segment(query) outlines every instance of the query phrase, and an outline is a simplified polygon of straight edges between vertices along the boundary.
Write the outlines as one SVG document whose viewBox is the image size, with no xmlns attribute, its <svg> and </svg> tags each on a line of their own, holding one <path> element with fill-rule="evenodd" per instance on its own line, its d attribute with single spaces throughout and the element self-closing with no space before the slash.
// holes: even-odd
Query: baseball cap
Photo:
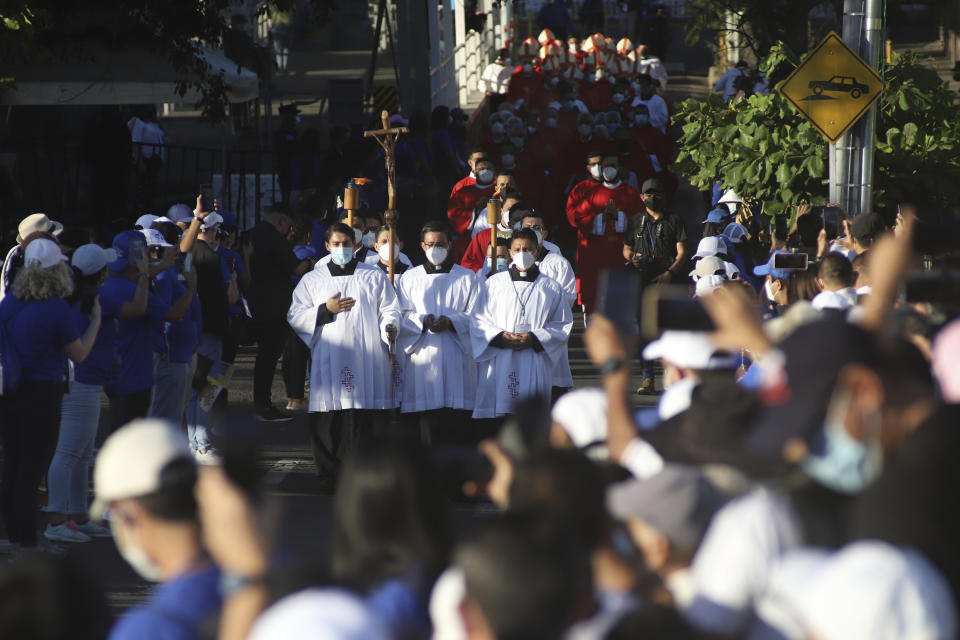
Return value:
<svg viewBox="0 0 960 640">
<path fill-rule="evenodd" d="M 142 246 L 146 246 L 146 242 L 142 232 L 135 230 L 127 230 L 117 234 L 112 241 L 112 246 L 117 258 L 107 265 L 111 271 L 121 271 L 129 265 L 130 252 L 131 248 L 139 243 Z"/>
<path fill-rule="evenodd" d="M 136 221 L 134 227 L 138 229 L 149 229 L 152 225 L 158 218 L 158 216 L 151 214 L 144 214 L 139 217 Z"/>
<path fill-rule="evenodd" d="M 107 439 L 97 455 L 94 473 L 95 500 L 91 508 L 91 518 L 99 520 L 112 501 L 149 495 L 163 488 L 162 473 L 170 463 L 183 459 L 194 461 L 185 438 L 172 422 L 156 419 L 138 419 L 119 429 Z"/>
<path fill-rule="evenodd" d="M 57 236 L 63 229 L 63 224 L 49 219 L 47 215 L 43 213 L 35 213 L 24 218 L 20 223 L 18 227 L 18 234 L 16 238 L 17 244 L 22 243 L 24 238 L 34 233 L 50 233 Z"/>
<path fill-rule="evenodd" d="M 724 229 L 722 235 L 729 241 L 735 244 L 745 241 L 749 237 L 749 233 L 747 229 L 744 225 L 735 222 L 727 225 Z"/>
<path fill-rule="evenodd" d="M 819 311 L 830 309 L 841 311 L 853 308 L 857 303 L 857 297 L 853 289 L 833 291 L 826 290 L 819 293 L 810 301 L 813 308 Z"/>
<path fill-rule="evenodd" d="M 716 208 L 709 211 L 704 221 L 704 224 L 709 223 L 720 223 L 730 218 L 730 212 L 725 208 Z"/>
<path fill-rule="evenodd" d="M 863 244 L 863 241 L 870 241 L 885 230 L 886 226 L 880 216 L 875 212 L 866 212 L 856 216 L 851 223 L 851 232 L 855 240 Z"/>
<path fill-rule="evenodd" d="M 43 268 L 50 268 L 61 262 L 69 260 L 62 252 L 56 243 L 46 238 L 37 238 L 29 243 L 24 252 L 24 262 L 25 266 L 37 265 Z"/>
<path fill-rule="evenodd" d="M 710 256 L 722 255 L 726 255 L 727 251 L 726 244 L 720 236 L 708 236 L 701 239 L 698 245 L 697 251 L 693 257 L 696 258 L 702 258 Z"/>
<path fill-rule="evenodd" d="M 202 220 L 201 225 L 201 231 L 207 231 L 220 224 L 223 222 L 223 217 L 219 213 L 215 212 L 211 212 Z"/>
<path fill-rule="evenodd" d="M 725 203 L 738 203 L 742 202 L 742 198 L 732 189 L 727 189 L 718 201 L 718 204 Z"/>
<path fill-rule="evenodd" d="M 278 638 L 296 637 L 305 640 L 383 640 L 390 637 L 380 626 L 380 622 L 375 618 L 363 599 L 344 589 L 325 587 L 306 589 L 280 599 L 257 618 L 247 636 L 249 640 L 272 640 Z M 389 582 L 384 590 L 391 588 Z"/>
<path fill-rule="evenodd" d="M 702 297 L 708 295 L 722 286 L 725 281 L 725 277 L 718 275 L 707 275 L 698 278 L 695 287 L 695 297 Z"/>
<path fill-rule="evenodd" d="M 216 212 L 222 217 L 221 227 L 239 227 L 238 219 L 235 213 L 231 211 L 221 209 Z"/>
<path fill-rule="evenodd" d="M 189 223 L 194 216 L 193 211 L 187 204 L 174 204 L 167 211 L 166 217 L 176 223 L 180 223 L 184 222 Z"/>
<path fill-rule="evenodd" d="M 692 278 L 694 282 L 698 282 L 700 278 L 711 276 L 718 276 L 726 279 L 726 262 L 717 256 L 708 256 L 697 260 L 695 269 L 688 274 Z"/>
<path fill-rule="evenodd" d="M 73 253 L 71 260 L 71 264 L 78 269 L 85 275 L 91 275 L 99 272 L 116 259 L 118 254 L 112 249 L 105 249 L 95 244 L 86 244 L 77 248 Z"/>
<path fill-rule="evenodd" d="M 730 280 L 739 280 L 741 275 L 740 269 L 734 264 L 730 262 L 724 261 L 723 265 L 726 272 L 726 278 Z"/>
<path fill-rule="evenodd" d="M 606 417 L 607 399 L 606 392 L 599 388 L 581 388 L 564 394 L 558 398 L 551 411 L 551 419 L 561 425 L 577 448 L 584 448 L 599 442 L 605 443 L 607 438 L 607 422 Z"/>
<path fill-rule="evenodd" d="M 706 333 L 700 332 L 667 330 L 658 339 L 646 345 L 642 353 L 644 360 L 651 360 L 662 359 L 682 369 L 713 369 L 730 368 L 733 362 L 733 356 L 716 355 L 717 348 Z"/>
<path fill-rule="evenodd" d="M 763 276 L 770 275 L 777 279 L 784 280 L 790 277 L 791 270 L 775 269 L 773 267 L 774 254 L 784 254 L 789 255 L 789 252 L 783 251 L 777 251 L 772 253 L 767 263 L 760 265 L 754 267 L 753 272 L 755 276 Z"/>
<path fill-rule="evenodd" d="M 144 228 L 139 232 L 145 237 L 147 246 L 171 247 L 173 245 L 166 241 L 162 233 L 156 229 L 148 228 Z"/>
<path fill-rule="evenodd" d="M 641 193 L 662 193 L 665 191 L 663 183 L 658 178 L 648 178 L 642 185 Z"/>
<path fill-rule="evenodd" d="M 606 502 L 609 513 L 619 520 L 639 518 L 666 537 L 672 544 L 683 550 L 691 551 L 696 549 L 702 539 L 713 516 L 725 502 L 725 497 L 696 467 L 667 463 L 659 473 L 645 479 L 634 479 L 610 486 L 607 491 Z"/>
</svg>

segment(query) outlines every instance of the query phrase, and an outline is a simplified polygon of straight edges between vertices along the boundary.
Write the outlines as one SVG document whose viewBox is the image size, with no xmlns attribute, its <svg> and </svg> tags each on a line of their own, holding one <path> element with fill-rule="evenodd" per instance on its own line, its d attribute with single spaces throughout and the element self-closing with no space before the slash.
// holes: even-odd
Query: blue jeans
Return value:
<svg viewBox="0 0 960 640">
<path fill-rule="evenodd" d="M 47 511 L 71 515 L 86 514 L 88 510 L 87 498 L 89 473 L 93 460 L 94 445 L 99 423 L 102 387 L 73 381 L 70 385 L 68 394 L 63 395 L 58 439 L 55 454 L 48 469 L 48 488 L 49 494 Z"/>
<path fill-rule="evenodd" d="M 156 382 L 149 416 L 169 420 L 178 425 L 183 425 L 188 391 L 190 363 L 170 362 L 169 356 L 154 353 Z"/>
<path fill-rule="evenodd" d="M 211 448 L 210 431 L 210 412 L 203 409 L 200 404 L 198 390 L 192 388 L 186 414 L 187 437 L 190 447 L 195 450 L 202 451 Z M 222 349 L 221 338 L 204 332 L 200 337 L 197 354 L 215 361 L 211 371 L 215 370 L 221 357 Z"/>
</svg>

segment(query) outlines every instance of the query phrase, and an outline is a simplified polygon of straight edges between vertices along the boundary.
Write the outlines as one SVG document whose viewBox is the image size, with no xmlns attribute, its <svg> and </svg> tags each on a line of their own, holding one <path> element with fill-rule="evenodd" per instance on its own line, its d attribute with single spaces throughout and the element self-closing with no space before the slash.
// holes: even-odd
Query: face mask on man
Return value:
<svg viewBox="0 0 960 640">
<path fill-rule="evenodd" d="M 505 271 L 509 265 L 509 261 L 505 258 L 499 257 L 501 258 L 497 258 L 497 271 L 500 272 Z M 485 259 L 485 267 L 489 272 L 492 268 L 493 261 L 489 257 Z"/>
<path fill-rule="evenodd" d="M 534 124 L 532 125 L 528 125 L 527 127 L 527 131 L 530 135 L 534 134 L 538 131 L 538 127 Z"/>
<path fill-rule="evenodd" d="M 608 183 L 613 183 L 617 181 L 619 173 L 619 169 L 617 167 L 609 166 L 603 168 L 602 173 L 604 181 Z"/>
<path fill-rule="evenodd" d="M 512 66 L 512 59 L 508 57 L 503 60 L 503 66 L 508 67 Z"/>
<path fill-rule="evenodd" d="M 574 100 L 570 99 L 569 99 L 562 101 L 562 106 L 566 109 L 571 111 L 574 107 Z"/>
<path fill-rule="evenodd" d="M 390 258 L 390 243 L 388 242 L 382 245 L 381 245 L 377 252 L 382 261 L 389 264 Z M 397 260 L 399 255 L 399 245 L 394 242 L 394 260 Z"/>
<path fill-rule="evenodd" d="M 624 94 L 618 92 L 612 94 L 611 99 L 614 104 L 621 104 L 624 102 L 625 98 Z"/>
<path fill-rule="evenodd" d="M 362 244 L 364 247 L 371 248 L 375 245 L 376 241 L 376 231 L 369 231 L 364 233 L 361 239 Z"/>
<path fill-rule="evenodd" d="M 878 435 L 880 417 L 878 413 L 864 434 L 869 441 L 863 442 L 852 437 L 845 428 L 843 421 L 851 405 L 851 393 L 845 389 L 835 392 L 831 400 L 823 427 L 823 452 L 809 455 L 801 465 L 805 473 L 814 478 L 827 487 L 840 492 L 851 495 L 859 493 L 880 476 L 883 469 L 883 452 Z"/>
<path fill-rule="evenodd" d="M 524 138 L 519 136 L 511 136 L 510 141 L 515 147 L 519 148 L 523 148 Z"/>
<path fill-rule="evenodd" d="M 644 203 L 647 209 L 659 212 L 663 210 L 664 200 L 662 196 L 658 195 L 653 195 L 644 199 Z"/>
<path fill-rule="evenodd" d="M 588 169 L 590 174 L 594 179 L 599 180 L 601 177 L 601 168 L 599 164 L 589 165 Z"/>
<path fill-rule="evenodd" d="M 641 126 L 645 126 L 649 124 L 649 113 L 639 113 L 635 115 L 634 119 L 637 125 Z"/>
<path fill-rule="evenodd" d="M 332 261 L 339 266 L 346 266 L 353 258 L 353 251 L 352 247 L 344 246 L 340 246 L 336 247 L 332 247 L 330 251 Z"/>
<path fill-rule="evenodd" d="M 558 122 L 557 118 L 553 117 L 547 117 L 545 120 L 545 125 L 549 128 L 556 128 Z"/>
<path fill-rule="evenodd" d="M 439 266 L 445 261 L 448 252 L 445 247 L 437 246 L 431 246 L 424 252 L 427 259 L 432 265 Z"/>
<path fill-rule="evenodd" d="M 482 169 L 477 172 L 477 182 L 482 185 L 487 185 L 491 183 L 494 177 L 494 172 L 490 169 Z"/>
<path fill-rule="evenodd" d="M 533 69 L 533 65 L 529 63 L 526 63 L 522 65 L 522 71 L 524 75 L 528 76 L 532 74 Z"/>
<path fill-rule="evenodd" d="M 588 136 L 592 130 L 592 126 L 588 124 L 582 124 L 577 126 L 577 130 L 580 135 L 584 137 Z"/>
<path fill-rule="evenodd" d="M 519 271 L 524 272 L 530 269 L 533 265 L 535 261 L 533 254 L 524 251 L 520 251 L 513 255 L 512 260 L 513 264 Z"/>
<path fill-rule="evenodd" d="M 559 77 L 555 76 L 552 76 L 549 80 L 549 82 L 550 86 L 555 87 L 559 84 Z"/>
<path fill-rule="evenodd" d="M 144 579 L 151 582 L 160 582 L 162 578 L 161 570 L 150 558 L 140 545 L 130 539 L 132 535 L 130 530 L 135 528 L 131 525 L 117 523 L 120 518 L 119 514 L 114 514 L 110 524 L 116 546 L 121 556 L 134 570 L 140 576 Z"/>
<path fill-rule="evenodd" d="M 776 294 L 773 290 L 773 284 L 772 280 L 768 278 L 764 283 L 764 292 L 767 299 L 769 301 L 772 303 L 776 303 Z"/>
<path fill-rule="evenodd" d="M 515 163 L 515 158 L 514 154 L 503 154 L 501 157 L 502 163 L 504 168 L 513 168 Z"/>
<path fill-rule="evenodd" d="M 359 229 L 355 228 L 353 229 L 354 237 L 354 245 L 359 247 L 362 242 L 363 232 Z"/>
</svg>

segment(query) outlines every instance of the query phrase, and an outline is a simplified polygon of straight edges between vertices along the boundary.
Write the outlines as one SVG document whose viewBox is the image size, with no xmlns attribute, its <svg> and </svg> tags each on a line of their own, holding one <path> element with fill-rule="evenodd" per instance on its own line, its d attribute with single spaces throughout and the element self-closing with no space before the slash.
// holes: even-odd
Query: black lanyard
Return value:
<svg viewBox="0 0 960 640">
<path fill-rule="evenodd" d="M 649 228 L 647 226 L 647 214 L 644 214 L 644 218 L 641 222 L 640 228 L 638 234 L 640 240 L 646 239 L 649 244 L 649 256 L 652 258 L 655 252 L 655 247 L 659 241 L 662 230 L 663 220 L 654 220 L 656 228 L 652 237 L 651 237 Z"/>
</svg>

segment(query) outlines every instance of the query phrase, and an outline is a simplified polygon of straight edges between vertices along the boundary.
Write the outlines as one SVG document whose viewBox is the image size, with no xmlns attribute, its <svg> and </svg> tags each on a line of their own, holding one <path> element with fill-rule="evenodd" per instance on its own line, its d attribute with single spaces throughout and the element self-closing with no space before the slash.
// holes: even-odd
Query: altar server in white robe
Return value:
<svg viewBox="0 0 960 640">
<path fill-rule="evenodd" d="M 576 279 L 572 265 L 560 252 L 551 250 L 550 245 L 557 247 L 546 240 L 549 232 L 541 216 L 532 210 L 521 219 L 521 228 L 530 228 L 536 233 L 539 243 L 539 247 L 535 263 L 542 274 L 555 280 L 561 287 L 565 295 L 568 306 L 572 308 L 577 298 L 576 289 Z M 552 396 L 554 400 L 573 387 L 572 372 L 570 367 L 568 349 L 563 349 L 560 360 L 555 367 L 552 383 Z"/>
<path fill-rule="evenodd" d="M 403 379 L 402 410 L 412 428 L 429 433 L 431 442 L 445 444 L 471 443 L 472 437 L 470 414 L 474 408 L 476 384 L 476 366 L 473 359 L 470 330 L 471 316 L 478 294 L 478 283 L 474 271 L 453 263 L 450 238 L 446 224 L 438 221 L 426 223 L 421 232 L 421 247 L 428 262 L 406 272 L 398 287 L 398 297 L 404 316 L 400 331 L 399 343 L 406 361 Z"/>
<path fill-rule="evenodd" d="M 287 316 L 289 324 L 310 349 L 312 356 L 309 402 L 309 427 L 318 474 L 330 480 L 334 479 L 344 458 L 386 426 L 390 409 L 397 407 L 398 399 L 391 385 L 389 347 L 396 338 L 400 319 L 400 309 L 395 292 L 386 275 L 379 268 L 361 262 L 353 253 L 354 235 L 351 229 L 340 222 L 330 225 L 326 235 L 326 246 L 332 260 L 305 274 L 295 289 Z"/>
<path fill-rule="evenodd" d="M 540 245 L 533 229 L 519 229 L 512 235 L 510 247 L 512 264 L 506 272 L 498 273 L 487 279 L 473 317 L 471 328 L 474 357 L 478 364 L 478 384 L 474 418 L 496 418 L 511 412 L 516 401 L 533 396 L 550 397 L 554 370 L 566 349 L 573 322 L 571 310 L 562 288 L 552 279 L 541 274 L 534 262 Z"/>
</svg>

